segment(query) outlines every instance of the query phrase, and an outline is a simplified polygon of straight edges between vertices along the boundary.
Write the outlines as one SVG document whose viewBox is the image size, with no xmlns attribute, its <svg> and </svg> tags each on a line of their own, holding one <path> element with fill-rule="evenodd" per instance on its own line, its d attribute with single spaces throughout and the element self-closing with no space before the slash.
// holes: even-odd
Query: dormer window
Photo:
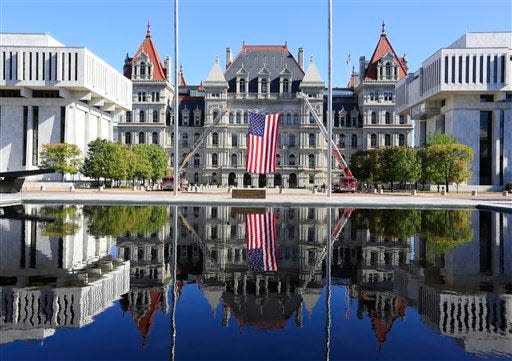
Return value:
<svg viewBox="0 0 512 361">
<path fill-rule="evenodd" d="M 282 84 L 282 93 L 289 93 L 290 91 L 290 83 L 289 79 L 283 79 Z"/>
<path fill-rule="evenodd" d="M 187 126 L 189 125 L 189 111 L 188 109 L 184 109 L 182 112 L 182 125 Z"/>
<path fill-rule="evenodd" d="M 146 64 L 143 62 L 141 62 L 140 65 L 140 75 L 143 79 L 146 75 Z"/>
<path fill-rule="evenodd" d="M 243 78 L 242 77 L 239 81 L 239 93 L 246 93 L 246 80 Z"/>
<path fill-rule="evenodd" d="M 194 126 L 199 126 L 201 122 L 201 110 L 198 108 L 197 107 L 194 111 Z"/>
<path fill-rule="evenodd" d="M 262 78 L 260 82 L 260 93 L 265 94 L 267 94 L 268 86 L 268 80 L 266 78 Z"/>
<path fill-rule="evenodd" d="M 385 75 L 387 80 L 390 80 L 391 78 L 391 65 L 390 63 L 386 63 L 385 68 Z"/>
</svg>

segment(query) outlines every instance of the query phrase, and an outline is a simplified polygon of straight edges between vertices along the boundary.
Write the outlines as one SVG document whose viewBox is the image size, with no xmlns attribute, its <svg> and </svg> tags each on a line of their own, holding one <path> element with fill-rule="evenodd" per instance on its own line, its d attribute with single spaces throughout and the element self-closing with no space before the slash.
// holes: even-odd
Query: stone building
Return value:
<svg viewBox="0 0 512 361">
<path fill-rule="evenodd" d="M 501 189 L 503 185 L 512 181 L 512 168 L 510 164 L 512 157 L 512 147 L 510 134 L 512 133 L 512 32 L 492 32 L 488 33 L 467 33 L 446 48 L 442 48 L 426 59 L 418 70 L 396 83 L 397 110 L 401 116 L 411 116 L 416 124 L 416 145 L 422 145 L 426 142 L 428 134 L 438 131 L 454 136 L 458 141 L 472 147 L 474 151 L 474 157 L 472 165 L 473 176 L 468 183 L 474 185 L 485 185 L 495 189 Z"/>
<path fill-rule="evenodd" d="M 383 22 L 381 34 L 370 60 L 366 60 L 365 56 L 361 56 L 359 60 L 359 72 L 352 74 L 348 86 L 354 90 L 357 100 L 359 113 L 350 114 L 338 111 L 335 115 L 335 121 L 339 118 L 339 124 L 348 128 L 345 133 L 340 132 L 339 137 L 345 135 L 345 148 L 364 149 L 371 149 L 386 146 L 413 146 L 412 131 L 413 127 L 409 116 L 405 114 L 399 115 L 395 112 L 395 84 L 406 75 L 408 70 L 406 56 L 399 57 L 393 48 L 387 36 Z M 351 132 L 350 139 L 347 138 L 347 132 Z M 338 138 L 338 142 L 343 143 L 342 139 Z"/>
<path fill-rule="evenodd" d="M 226 49 L 226 68 L 224 72 L 217 60 L 203 85 L 205 93 L 205 126 L 210 125 L 217 114 L 226 112 L 215 130 L 210 134 L 199 155 L 203 161 L 200 182 L 226 185 L 281 186 L 293 188 L 325 184 L 326 179 L 326 141 L 321 135 L 318 127 L 303 101 L 297 95 L 298 91 L 306 93 L 321 118 L 323 111 L 322 105 L 324 84 L 312 59 L 306 71 L 304 71 L 304 50 L 299 47 L 298 62 L 291 54 L 287 45 L 248 45 L 244 43 L 238 55 L 233 60 L 230 47 Z M 245 174 L 246 135 L 248 130 L 248 111 L 267 113 L 283 113 L 278 144 L 277 169 L 275 174 L 264 176 Z"/>
<path fill-rule="evenodd" d="M 66 46 L 47 34 L 1 33 L 0 68 L 0 171 L 9 171 L 37 169 L 40 162 L 39 155 L 43 145 L 50 143 L 67 143 L 76 144 L 84 155 L 87 150 L 87 144 L 97 138 L 113 140 L 112 121 L 116 115 L 131 108 L 131 82 L 97 56 L 84 47 L 72 47 Z M 55 174 L 43 178 L 57 179 L 61 176 Z"/>
<path fill-rule="evenodd" d="M 123 70 L 126 78 L 130 79 L 133 85 L 132 102 L 132 110 L 126 112 L 122 115 L 118 124 L 118 140 L 125 144 L 159 144 L 169 151 L 172 141 L 166 127 L 171 125 L 171 110 L 170 106 L 174 93 L 174 89 L 169 80 L 170 60 L 168 55 L 162 62 L 152 38 L 150 26 L 148 23 L 145 37 L 133 57 L 126 56 Z"/>
</svg>

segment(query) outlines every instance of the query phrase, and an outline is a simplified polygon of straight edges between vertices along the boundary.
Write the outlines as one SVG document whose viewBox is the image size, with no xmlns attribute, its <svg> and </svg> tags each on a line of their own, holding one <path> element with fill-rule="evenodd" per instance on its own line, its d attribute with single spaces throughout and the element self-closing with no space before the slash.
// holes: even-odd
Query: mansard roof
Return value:
<svg viewBox="0 0 512 361">
<path fill-rule="evenodd" d="M 378 62 L 388 54 L 392 56 L 394 61 L 399 65 L 399 69 L 398 80 L 399 80 L 407 74 L 407 62 L 405 57 L 398 57 L 391 44 L 386 34 L 385 29 L 385 24 L 383 23 L 380 37 L 367 67 L 365 76 L 364 80 L 377 80 L 377 66 Z"/>
<path fill-rule="evenodd" d="M 153 67 L 153 80 L 167 80 L 168 76 L 164 68 L 157 50 L 152 40 L 151 31 L 149 23 L 148 22 L 146 35 L 139 48 L 131 60 L 132 64 L 138 59 L 141 54 L 145 54 L 149 59 Z"/>
<path fill-rule="evenodd" d="M 282 74 L 283 69 L 287 68 L 292 81 L 292 92 L 298 91 L 300 83 L 304 76 L 304 72 L 290 52 L 286 43 L 283 45 L 248 45 L 244 43 L 241 50 L 227 68 L 224 75 L 229 85 L 228 92 L 236 92 L 236 79 L 242 67 L 247 73 L 249 88 L 249 92 L 256 93 L 258 90 L 258 77 L 261 70 L 265 68 L 270 79 L 270 92 L 279 92 L 279 79 Z"/>
</svg>

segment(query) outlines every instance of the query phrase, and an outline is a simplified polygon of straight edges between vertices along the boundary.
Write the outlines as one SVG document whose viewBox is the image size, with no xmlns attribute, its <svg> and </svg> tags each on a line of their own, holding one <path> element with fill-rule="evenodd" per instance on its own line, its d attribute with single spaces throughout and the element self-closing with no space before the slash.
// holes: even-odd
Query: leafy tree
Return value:
<svg viewBox="0 0 512 361">
<path fill-rule="evenodd" d="M 126 179 L 128 174 L 128 166 L 125 151 L 125 147 L 118 143 L 111 142 L 107 142 L 103 152 L 105 152 L 102 156 L 104 168 L 104 172 L 103 177 L 108 179 L 117 180 Z"/>
<path fill-rule="evenodd" d="M 455 137 L 452 136 L 444 133 L 440 130 L 436 130 L 438 131 L 433 132 L 428 135 L 427 140 L 425 144 L 425 148 L 427 148 L 432 145 L 447 144 L 457 144 L 458 142 Z"/>
<path fill-rule="evenodd" d="M 82 167 L 81 173 L 87 177 L 96 179 L 98 180 L 106 175 L 105 168 L 106 170 L 106 164 L 105 155 L 107 148 L 108 141 L 104 139 L 100 139 L 98 138 L 88 143 L 87 155 L 85 159 L 84 163 Z"/>
<path fill-rule="evenodd" d="M 460 245 L 469 242 L 473 237 L 473 233 L 471 225 L 471 211 L 467 210 L 424 210 L 422 215 L 421 232 L 427 243 L 427 248 L 431 249 L 439 254 L 448 252 Z"/>
<path fill-rule="evenodd" d="M 51 218 L 52 221 L 41 223 L 41 232 L 43 236 L 61 238 L 68 236 L 75 235 L 78 230 L 80 218 L 78 214 L 78 210 L 76 206 L 67 206 L 51 207 L 42 207 L 40 211 L 40 216 Z"/>
<path fill-rule="evenodd" d="M 153 173 L 153 169 L 150 156 L 148 149 L 144 144 L 139 144 L 141 145 L 136 145 L 132 148 L 133 154 L 135 157 L 132 171 L 135 178 L 143 180 L 151 178 Z"/>
<path fill-rule="evenodd" d="M 149 177 L 146 177 L 155 181 L 162 178 L 166 173 L 169 160 L 169 157 L 165 150 L 160 146 L 155 144 L 143 144 L 135 146 L 140 149 L 143 155 L 150 161 L 151 167 L 151 173 Z"/>
<path fill-rule="evenodd" d="M 40 162 L 41 167 L 54 169 L 62 175 L 62 181 L 66 173 L 71 174 L 77 174 L 82 164 L 81 152 L 78 146 L 74 144 L 62 143 L 58 143 L 56 144 L 43 144 L 41 154 L 40 152 L 41 164 Z"/>
<path fill-rule="evenodd" d="M 371 210 L 357 210 L 350 219 L 355 220 L 356 227 L 365 229 L 368 228 L 373 236 L 374 235 L 384 237 L 396 237 L 404 240 L 417 234 L 421 229 L 421 211 L 419 210 L 382 209 L 375 209 Z"/>
<path fill-rule="evenodd" d="M 463 144 L 435 144 L 428 146 L 425 150 L 425 156 L 427 175 L 423 178 L 439 181 L 441 178 L 446 187 L 446 191 L 449 192 L 449 182 L 456 182 L 457 184 L 470 179 L 471 175 L 470 170 L 473 157 L 473 151 L 471 147 Z"/>
<path fill-rule="evenodd" d="M 353 174 L 355 178 L 361 181 L 366 181 L 370 179 L 371 173 L 371 156 L 370 158 L 371 151 L 362 150 L 355 153 L 351 156 L 350 163 L 350 169 Z"/>
</svg>

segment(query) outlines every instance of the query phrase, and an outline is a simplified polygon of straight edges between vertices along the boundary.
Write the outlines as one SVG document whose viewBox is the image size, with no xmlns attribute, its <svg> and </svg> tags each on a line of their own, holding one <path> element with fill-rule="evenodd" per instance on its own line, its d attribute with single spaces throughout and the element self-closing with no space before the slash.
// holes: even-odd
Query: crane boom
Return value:
<svg viewBox="0 0 512 361">
<path fill-rule="evenodd" d="M 331 142 L 333 155 L 341 168 L 344 174 L 348 177 L 353 177 L 353 176 L 348 166 L 336 144 L 332 139 L 329 140 L 328 132 L 323 123 L 320 119 L 316 111 L 309 101 L 305 93 L 300 92 L 298 94 L 304 101 L 306 105 L 310 111 L 318 125 L 322 134 L 326 140 Z"/>
</svg>

